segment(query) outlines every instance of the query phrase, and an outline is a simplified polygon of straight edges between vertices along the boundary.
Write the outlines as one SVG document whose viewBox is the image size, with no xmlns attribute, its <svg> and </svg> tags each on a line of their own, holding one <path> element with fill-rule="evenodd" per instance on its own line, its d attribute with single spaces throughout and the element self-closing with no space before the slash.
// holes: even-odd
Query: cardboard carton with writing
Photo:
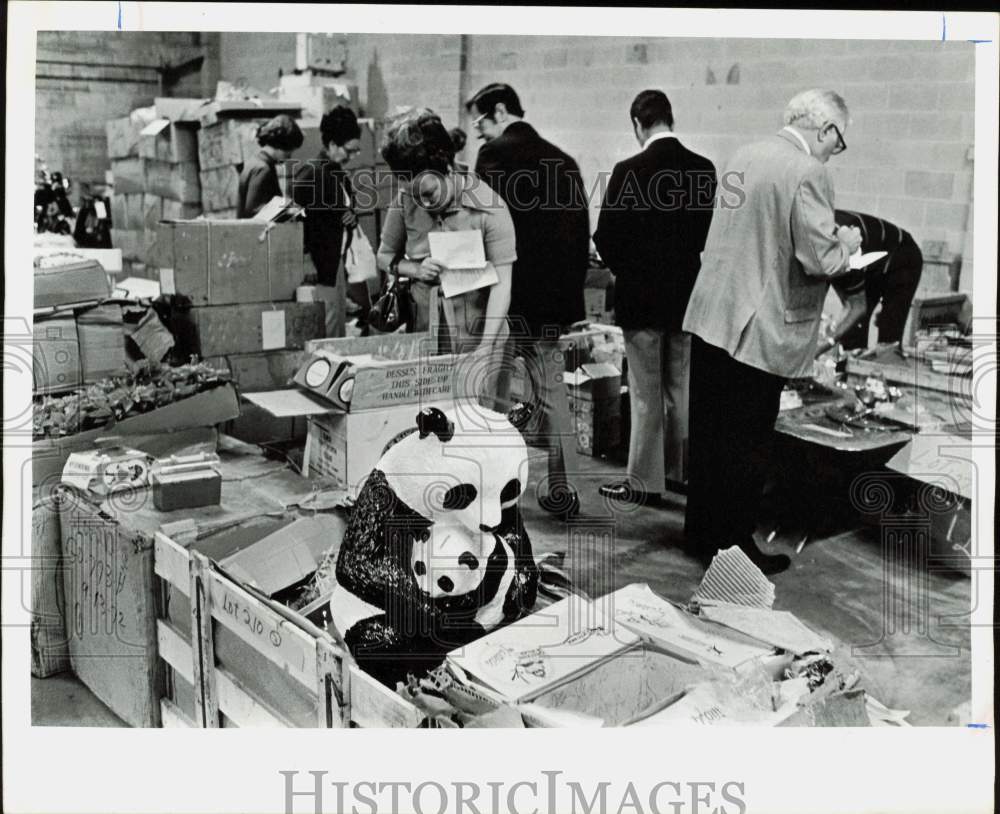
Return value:
<svg viewBox="0 0 1000 814">
<path fill-rule="evenodd" d="M 194 305 L 225 305 L 295 300 L 295 291 L 304 278 L 302 222 L 267 224 L 251 221 L 223 221 L 207 220 L 165 221 L 160 224 L 155 263 L 161 268 L 160 281 L 163 292 L 180 294 L 190 298 Z"/>
<path fill-rule="evenodd" d="M 325 329 L 324 303 L 262 302 L 248 304 L 192 307 L 186 311 L 177 311 L 170 327 L 175 336 L 179 353 L 184 357 L 194 354 L 204 357 L 287 349 L 301 349 L 307 341 L 322 336 Z"/>
</svg>

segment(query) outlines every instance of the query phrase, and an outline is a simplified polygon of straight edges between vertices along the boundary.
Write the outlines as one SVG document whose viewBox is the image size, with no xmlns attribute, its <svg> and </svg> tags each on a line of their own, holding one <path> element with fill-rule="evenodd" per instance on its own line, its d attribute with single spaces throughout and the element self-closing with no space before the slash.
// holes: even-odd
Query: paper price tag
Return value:
<svg viewBox="0 0 1000 814">
<path fill-rule="evenodd" d="M 174 268 L 161 268 L 159 273 L 160 281 L 160 293 L 164 295 L 171 295 L 176 294 L 174 272 Z"/>
<path fill-rule="evenodd" d="M 99 220 L 106 220 L 108 217 L 107 210 L 103 201 L 95 200 L 94 203 L 95 212 Z"/>
<path fill-rule="evenodd" d="M 285 313 L 283 310 L 267 311 L 261 313 L 262 350 L 281 349 L 285 347 L 285 338 L 286 334 L 285 323 Z"/>
</svg>

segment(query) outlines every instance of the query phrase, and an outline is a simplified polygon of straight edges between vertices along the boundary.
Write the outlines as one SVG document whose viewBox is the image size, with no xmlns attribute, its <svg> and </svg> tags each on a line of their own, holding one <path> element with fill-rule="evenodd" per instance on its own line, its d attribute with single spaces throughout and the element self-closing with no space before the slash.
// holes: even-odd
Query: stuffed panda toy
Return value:
<svg viewBox="0 0 1000 814">
<path fill-rule="evenodd" d="M 417 676 L 439 665 L 446 653 L 528 613 L 537 596 L 538 572 L 517 504 L 527 478 L 528 450 L 519 432 L 506 416 L 477 407 L 472 422 L 458 410 L 425 409 L 416 416 L 416 426 L 389 445 L 361 489 L 336 560 L 336 585 L 330 603 L 331 616 L 360 666 L 391 688 L 411 673 Z"/>
</svg>

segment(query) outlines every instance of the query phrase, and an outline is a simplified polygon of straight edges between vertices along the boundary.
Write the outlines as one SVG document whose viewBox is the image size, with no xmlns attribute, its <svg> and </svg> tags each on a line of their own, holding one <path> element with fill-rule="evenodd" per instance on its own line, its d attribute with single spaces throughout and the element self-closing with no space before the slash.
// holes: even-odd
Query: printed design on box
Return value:
<svg viewBox="0 0 1000 814">
<path fill-rule="evenodd" d="M 334 621 L 361 667 L 392 688 L 409 673 L 420 674 L 439 665 L 448 652 L 480 637 L 489 630 L 520 618 L 534 606 L 539 575 L 517 505 L 527 473 L 527 449 L 517 430 L 504 415 L 485 410 L 475 430 L 456 427 L 459 411 L 426 408 L 417 415 L 415 427 L 385 451 L 362 488 L 334 565 L 331 553 L 318 570 L 304 601 L 309 603 L 333 588 L 330 606 Z"/>
</svg>

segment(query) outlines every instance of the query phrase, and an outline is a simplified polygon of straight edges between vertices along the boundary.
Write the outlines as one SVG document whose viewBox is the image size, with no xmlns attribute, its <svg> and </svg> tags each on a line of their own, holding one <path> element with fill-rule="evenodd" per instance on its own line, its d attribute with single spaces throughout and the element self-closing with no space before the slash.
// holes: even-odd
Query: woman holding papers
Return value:
<svg viewBox="0 0 1000 814">
<path fill-rule="evenodd" d="M 405 114 L 390 126 L 381 153 L 400 182 L 400 190 L 384 222 L 378 256 L 379 268 L 410 280 L 416 314 L 410 329 L 423 332 L 436 322 L 437 293 L 440 289 L 451 352 L 477 352 L 491 354 L 501 349 L 508 333 L 506 318 L 510 301 L 511 268 L 516 257 L 514 228 L 508 209 L 501 198 L 475 175 L 456 172 L 454 143 L 439 117 L 428 109 Z"/>
<path fill-rule="evenodd" d="M 257 141 L 261 149 L 257 155 L 247 160 L 239 177 L 238 190 L 237 219 L 253 218 L 260 209 L 274 198 L 282 196 L 277 170 L 277 164 L 290 158 L 293 152 L 303 145 L 304 137 L 299 127 L 289 115 L 281 114 L 264 123 L 257 131 Z"/>
</svg>

